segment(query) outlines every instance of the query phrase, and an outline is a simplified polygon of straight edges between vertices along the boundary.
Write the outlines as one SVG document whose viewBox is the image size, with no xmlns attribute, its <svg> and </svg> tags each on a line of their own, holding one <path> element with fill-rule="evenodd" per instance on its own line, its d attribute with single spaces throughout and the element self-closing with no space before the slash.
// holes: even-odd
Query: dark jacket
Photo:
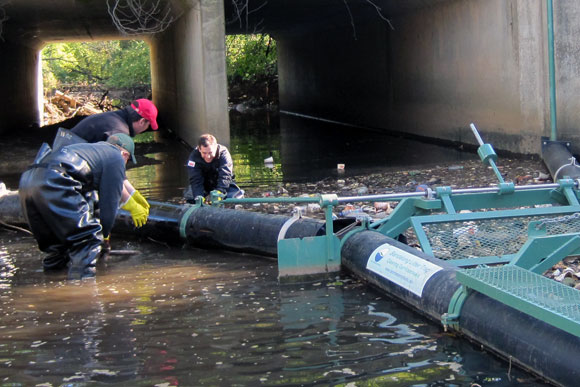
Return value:
<svg viewBox="0 0 580 387">
<path fill-rule="evenodd" d="M 204 161 L 197 147 L 192 151 L 188 160 L 187 167 L 193 198 L 200 196 L 207 196 L 213 190 L 218 190 L 225 194 L 233 181 L 234 183 L 233 162 L 229 150 L 224 146 L 218 144 L 217 155 L 210 164 Z"/>
<path fill-rule="evenodd" d="M 108 137 L 116 133 L 123 133 L 133 137 L 135 136 L 131 116 L 134 111 L 130 106 L 120 110 L 91 115 L 85 118 L 70 130 L 91 144 L 99 141 L 106 141 Z"/>
<path fill-rule="evenodd" d="M 109 235 L 113 226 L 121 197 L 123 182 L 125 178 L 125 162 L 119 149 L 110 143 L 100 142 L 92 144 L 85 143 L 66 146 L 59 151 L 53 153 L 43 160 L 43 164 L 50 166 L 54 165 L 59 167 L 73 180 L 77 182 L 78 186 L 82 192 L 98 190 L 99 200 L 100 221 L 104 235 Z M 51 184 L 47 180 L 46 184 Z"/>
</svg>

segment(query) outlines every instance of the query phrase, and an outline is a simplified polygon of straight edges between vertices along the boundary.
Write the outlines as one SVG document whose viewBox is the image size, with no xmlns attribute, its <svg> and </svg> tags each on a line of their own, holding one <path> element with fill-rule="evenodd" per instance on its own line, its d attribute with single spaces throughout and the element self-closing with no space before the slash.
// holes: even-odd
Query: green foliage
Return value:
<svg viewBox="0 0 580 387">
<path fill-rule="evenodd" d="M 139 85 L 147 85 L 151 84 L 150 65 L 149 46 L 143 41 L 133 41 L 119 41 L 119 50 L 112 53 L 111 69 L 112 74 L 108 82 L 109 86 L 123 87 L 127 87 Z"/>
<path fill-rule="evenodd" d="M 226 59 L 228 80 L 231 81 L 235 79 L 248 80 L 255 80 L 277 74 L 277 61 L 276 42 L 268 35 L 230 35 L 226 36 L 226 48 L 227 52 Z"/>
<path fill-rule="evenodd" d="M 71 42 L 67 43 L 49 44 L 42 51 L 45 87 L 56 87 L 60 84 L 69 84 L 73 83 L 106 85 L 112 87 L 130 87 L 150 84 L 150 70 L 149 47 L 144 41 L 128 40 L 123 41 Z"/>
</svg>

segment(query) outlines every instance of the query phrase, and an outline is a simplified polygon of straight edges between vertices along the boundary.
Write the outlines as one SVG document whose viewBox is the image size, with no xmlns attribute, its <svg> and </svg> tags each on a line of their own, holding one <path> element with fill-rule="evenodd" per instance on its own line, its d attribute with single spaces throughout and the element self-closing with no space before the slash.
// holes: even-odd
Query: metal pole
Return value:
<svg viewBox="0 0 580 387">
<path fill-rule="evenodd" d="M 471 123 L 470 126 L 475 137 L 480 146 L 484 145 L 484 143 L 475 126 L 474 123 Z"/>
<path fill-rule="evenodd" d="M 547 0 L 548 35 L 549 63 L 550 100 L 550 108 L 551 130 L 550 140 L 557 141 L 557 126 L 556 103 L 556 94 L 555 71 L 554 48 L 554 39 L 553 16 L 553 7 L 552 0 Z"/>
</svg>

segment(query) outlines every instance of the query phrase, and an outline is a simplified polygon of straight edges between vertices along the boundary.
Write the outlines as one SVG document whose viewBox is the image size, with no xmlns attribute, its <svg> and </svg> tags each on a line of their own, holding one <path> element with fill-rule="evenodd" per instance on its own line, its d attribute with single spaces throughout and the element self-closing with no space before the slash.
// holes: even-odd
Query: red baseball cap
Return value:
<svg viewBox="0 0 580 387">
<path fill-rule="evenodd" d="M 158 112 L 157 108 L 150 100 L 146 99 L 139 99 L 132 102 L 131 106 L 136 112 L 140 114 L 140 116 L 146 119 L 150 122 L 150 125 L 153 130 L 158 130 L 158 125 L 156 120 Z"/>
</svg>

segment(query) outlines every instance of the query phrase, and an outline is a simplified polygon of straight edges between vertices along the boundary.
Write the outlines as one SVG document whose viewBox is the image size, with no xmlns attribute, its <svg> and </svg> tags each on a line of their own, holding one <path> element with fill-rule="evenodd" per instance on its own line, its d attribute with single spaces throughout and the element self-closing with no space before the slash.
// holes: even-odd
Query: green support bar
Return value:
<svg viewBox="0 0 580 387">
<path fill-rule="evenodd" d="M 568 256 L 580 254 L 580 234 L 563 234 L 565 235 L 538 236 L 531 236 L 517 254 L 513 258 L 510 262 L 510 264 L 526 269 L 538 274 L 541 274 Z M 534 223 L 529 226 L 534 227 Z"/>
<path fill-rule="evenodd" d="M 442 201 L 444 207 L 448 214 L 456 214 L 456 211 L 452 201 L 450 197 L 452 193 L 452 191 L 450 187 L 437 187 L 436 190 L 436 194 L 438 198 Z"/>
</svg>

